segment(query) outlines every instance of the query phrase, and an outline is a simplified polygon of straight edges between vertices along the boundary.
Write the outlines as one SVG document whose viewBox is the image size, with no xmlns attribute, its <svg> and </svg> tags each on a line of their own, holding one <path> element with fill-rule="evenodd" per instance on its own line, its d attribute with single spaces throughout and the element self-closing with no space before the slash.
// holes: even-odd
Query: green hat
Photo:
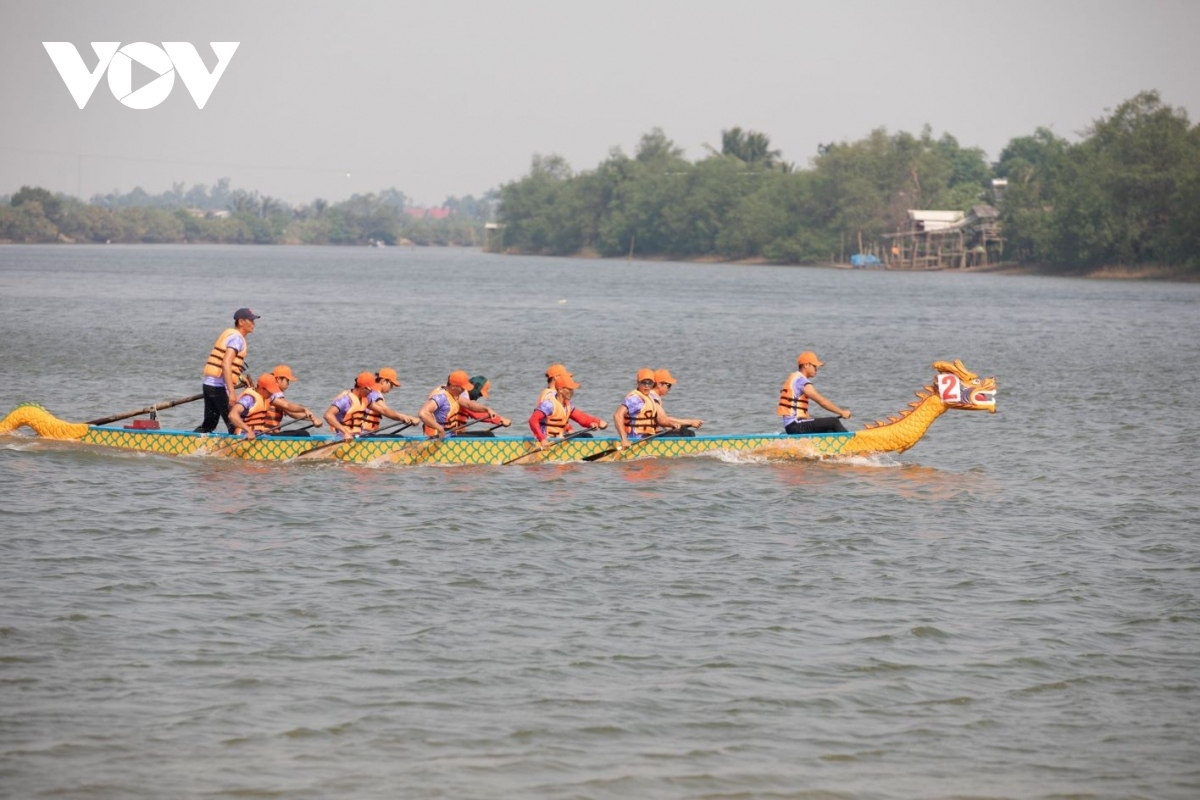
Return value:
<svg viewBox="0 0 1200 800">
<path fill-rule="evenodd" d="M 488 380 L 486 376 L 478 375 L 470 377 L 472 387 L 468 395 L 471 400 L 478 400 L 481 396 L 487 398 Z"/>
</svg>

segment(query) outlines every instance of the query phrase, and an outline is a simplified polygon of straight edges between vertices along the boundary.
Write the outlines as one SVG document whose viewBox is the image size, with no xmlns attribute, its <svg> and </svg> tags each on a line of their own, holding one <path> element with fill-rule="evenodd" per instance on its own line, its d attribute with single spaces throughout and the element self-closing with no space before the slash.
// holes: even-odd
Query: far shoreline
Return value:
<svg viewBox="0 0 1200 800">
<path fill-rule="evenodd" d="M 943 272 L 1080 278 L 1110 280 L 1135 280 L 1181 282 L 1200 282 L 1200 272 L 1183 267 L 1156 265 L 1131 266 L 1113 265 L 1090 267 L 1057 268 L 1042 264 L 1021 264 L 1005 262 L 990 265 L 959 268 L 927 269 L 886 268 L 882 266 L 854 267 L 847 263 L 825 262 L 802 264 L 773 261 L 762 257 L 739 259 L 729 259 L 716 256 L 701 256 L 690 258 L 663 256 L 639 256 L 635 254 L 634 259 L 639 261 L 741 266 L 769 266 L 870 271 L 900 273 Z M 556 255 L 514 252 L 495 253 L 499 255 L 522 255 L 536 257 L 555 257 L 585 260 L 616 261 L 628 260 L 626 256 L 603 256 L 593 251 L 583 251 L 568 255 Z"/>
<path fill-rule="evenodd" d="M 1190 283 L 1200 281 L 1200 272 L 1183 267 L 1156 265 L 1108 265 L 1097 267 L 1054 268 L 1043 264 L 1021 264 L 1006 262 L 983 266 L 936 269 L 894 269 L 881 266 L 855 267 L 845 263 L 825 262 L 802 264 L 773 261 L 762 257 L 731 259 L 715 256 L 700 256 L 689 258 L 666 256 L 635 256 L 636 260 L 647 262 L 742 266 L 764 266 L 854 270 L 901 273 L 944 272 L 1077 278 L 1107 280 L 1156 281 Z M 186 246 L 201 245 L 229 247 L 308 247 L 361 249 L 373 247 L 369 245 L 319 244 L 288 242 L 268 244 L 228 242 L 20 242 L 0 239 L 0 246 L 44 246 L 48 247 L 82 245 L 153 246 Z M 628 261 L 626 256 L 603 256 L 593 251 L 585 251 L 564 255 L 517 252 L 491 252 L 480 246 L 460 245 L 419 244 L 404 242 L 388 246 L 384 249 L 453 249 L 474 250 L 493 255 L 605 261 Z"/>
</svg>

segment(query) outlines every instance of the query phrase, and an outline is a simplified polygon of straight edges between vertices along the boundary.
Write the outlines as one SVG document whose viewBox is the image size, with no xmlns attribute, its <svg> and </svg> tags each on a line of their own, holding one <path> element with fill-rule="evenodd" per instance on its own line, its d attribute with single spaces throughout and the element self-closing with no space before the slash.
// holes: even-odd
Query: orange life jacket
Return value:
<svg viewBox="0 0 1200 800">
<path fill-rule="evenodd" d="M 547 415 L 544 421 L 546 437 L 553 437 L 560 436 L 570 426 L 570 415 L 573 410 L 569 403 L 564 405 L 558 397 L 556 392 L 552 389 L 546 389 L 539 400 L 539 406 L 548 399 L 552 405 L 551 414 Z"/>
<path fill-rule="evenodd" d="M 427 399 L 434 399 L 439 393 L 446 397 L 449 407 L 444 416 L 440 416 L 441 410 L 439 406 L 435 412 L 435 418 L 448 433 L 452 433 L 458 426 L 462 426 L 460 405 L 457 399 L 446 386 L 436 387 L 429 395 Z M 428 437 L 436 436 L 438 432 L 435 428 L 426 425 L 423 430 Z"/>
<path fill-rule="evenodd" d="M 460 401 L 456 400 L 453 409 L 453 413 L 449 415 L 446 423 L 444 426 L 448 432 L 455 432 L 465 427 L 468 421 L 472 419 L 462 407 Z"/>
<path fill-rule="evenodd" d="M 801 376 L 801 372 L 795 371 L 785 381 L 781 390 L 777 410 L 777 414 L 782 417 L 794 416 L 800 419 L 809 419 L 808 408 L 808 398 L 803 393 L 796 395 L 794 388 L 796 379 Z"/>
<path fill-rule="evenodd" d="M 638 436 L 647 436 L 653 434 L 657 431 L 657 414 L 658 406 L 655 400 L 637 389 L 628 394 L 626 399 L 636 396 L 644 402 L 641 408 L 635 415 L 630 416 L 628 421 L 629 433 Z"/>
<path fill-rule="evenodd" d="M 365 408 L 365 401 L 352 390 L 347 390 L 335 397 L 334 402 L 347 395 L 350 399 L 351 405 L 349 410 L 338 421 L 356 435 L 362 431 Z"/>
<path fill-rule="evenodd" d="M 231 334 L 241 334 L 236 328 L 228 328 L 219 335 L 208 357 L 204 367 L 204 376 L 218 378 L 223 376 L 223 362 L 226 349 L 225 342 Z M 248 344 L 233 358 L 232 371 L 235 386 L 240 378 L 248 349 Z"/>
<path fill-rule="evenodd" d="M 283 423 L 284 412 L 270 401 L 266 413 L 266 418 L 263 427 L 264 430 L 272 430 L 278 427 Z"/>
<path fill-rule="evenodd" d="M 652 399 L 656 406 L 656 419 L 658 411 L 661 411 L 665 416 L 665 408 L 661 396 L 657 394 L 657 392 L 652 390 L 649 396 Z M 665 430 L 666 429 L 656 423 L 655 425 L 656 431 Z"/>
<path fill-rule="evenodd" d="M 362 427 L 362 431 L 374 431 L 379 429 L 382 419 L 382 414 L 370 408 L 369 395 L 366 402 L 364 400 L 364 417 Z"/>
<path fill-rule="evenodd" d="M 238 399 L 248 396 L 253 399 L 253 404 L 249 410 L 243 413 L 242 418 L 247 427 L 257 433 L 272 427 L 268 423 L 268 414 L 271 407 L 269 397 L 262 394 L 256 389 L 246 389 Z"/>
</svg>

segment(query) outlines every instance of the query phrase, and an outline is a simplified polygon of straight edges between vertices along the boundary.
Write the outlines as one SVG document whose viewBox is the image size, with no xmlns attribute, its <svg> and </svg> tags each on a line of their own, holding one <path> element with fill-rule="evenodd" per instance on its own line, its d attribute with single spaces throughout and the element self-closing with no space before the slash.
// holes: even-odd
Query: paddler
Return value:
<svg viewBox="0 0 1200 800">
<path fill-rule="evenodd" d="M 236 388 L 243 382 L 247 385 L 253 385 L 252 377 L 244 369 L 247 350 L 246 338 L 255 328 L 255 322 L 260 316 L 255 314 L 248 308 L 241 308 L 234 312 L 234 326 L 221 332 L 209 354 L 204 366 L 202 387 L 204 403 L 204 417 L 201 425 L 193 430 L 200 433 L 212 433 L 219 421 L 224 421 L 230 433 L 236 431 L 229 418 L 230 409 L 236 401 Z"/>
<path fill-rule="evenodd" d="M 542 405 L 547 399 L 556 396 L 555 381 L 556 377 L 562 374 L 571 375 L 563 364 L 553 364 L 545 371 L 546 387 L 539 396 L 537 407 L 542 407 Z"/>
<path fill-rule="evenodd" d="M 271 374 L 263 374 L 255 386 L 245 390 L 231 407 L 229 413 L 230 422 L 235 432 L 242 432 L 247 440 L 254 440 L 257 434 L 266 429 L 265 425 L 272 398 L 281 394 L 280 386 Z"/>
<path fill-rule="evenodd" d="M 604 420 L 590 416 L 572 405 L 573 392 L 580 387 L 572 375 L 563 370 L 558 371 L 549 379 L 551 384 L 540 396 L 538 403 L 529 419 L 529 426 L 538 442 L 539 448 L 545 449 L 547 439 L 562 436 L 568 433 L 572 422 L 586 429 L 604 429 L 608 426 Z M 579 433 L 579 437 L 590 438 L 590 433 Z"/>
<path fill-rule="evenodd" d="M 470 398 L 469 394 L 472 387 L 470 377 L 465 371 L 457 370 L 449 374 L 446 384 L 433 389 L 417 414 L 424 425 L 424 431 L 427 436 L 439 439 L 455 435 L 455 427 L 460 424 L 460 409 L 492 416 L 496 416 L 492 409 Z"/>
<path fill-rule="evenodd" d="M 785 380 L 782 387 L 776 413 L 783 418 L 784 429 L 787 434 L 845 432 L 846 428 L 841 424 L 840 419 L 851 419 L 852 411 L 840 407 L 828 400 L 817 391 L 811 382 L 819 367 L 824 365 L 813 351 L 804 351 L 798 355 L 798 369 Z M 814 418 L 807 413 L 809 399 L 838 416 Z"/>
<path fill-rule="evenodd" d="M 280 364 L 274 367 L 269 374 L 278 384 L 279 392 L 271 397 L 266 420 L 262 432 L 267 433 L 274 431 L 283 424 L 283 418 L 285 414 L 295 419 L 307 419 L 312 422 L 314 427 L 320 427 L 322 423 L 309 408 L 288 401 L 284 396 L 289 387 L 291 382 L 298 379 L 287 365 Z M 308 430 L 296 430 L 284 433 L 291 436 L 308 436 Z"/>
<path fill-rule="evenodd" d="M 372 391 L 378 390 L 379 386 L 374 373 L 368 371 L 359 374 L 352 389 L 344 391 L 335 397 L 323 417 L 330 426 L 331 431 L 345 439 L 350 439 L 361 433 L 366 410 L 367 398 Z"/>
<path fill-rule="evenodd" d="M 459 415 L 453 427 L 455 435 L 481 437 L 491 437 L 495 434 L 490 430 L 462 430 L 470 420 L 479 420 L 495 426 L 509 427 L 511 423 L 510 419 L 500 416 L 470 410 L 460 404 Z M 490 382 L 485 375 L 470 376 L 471 388 L 467 393 L 468 399 L 478 402 L 488 399 L 490 391 Z"/>
<path fill-rule="evenodd" d="M 655 386 L 650 395 L 658 404 L 661 410 L 661 416 L 668 424 L 664 427 L 660 427 L 660 429 L 670 428 L 675 429 L 673 433 L 663 435 L 687 437 L 696 435 L 694 429 L 703 426 L 703 420 L 697 419 L 673 418 L 666 414 L 663 400 L 673 386 L 677 381 L 667 368 L 654 371 Z"/>
<path fill-rule="evenodd" d="M 620 439 L 619 449 L 623 449 L 629 446 L 630 439 L 637 440 L 657 433 L 660 428 L 674 428 L 678 427 L 665 413 L 661 405 L 653 395 L 656 384 L 655 370 L 648 368 L 638 370 L 635 389 L 624 398 L 614 413 L 614 423 Z"/>
<path fill-rule="evenodd" d="M 380 369 L 375 375 L 379 388 L 370 392 L 367 398 L 367 403 L 362 428 L 363 432 L 374 432 L 379 430 L 381 421 L 385 417 L 409 425 L 416 425 L 420 423 L 420 419 L 392 410 L 387 404 L 383 397 L 394 388 L 398 388 L 401 384 L 395 368 L 386 367 Z"/>
</svg>

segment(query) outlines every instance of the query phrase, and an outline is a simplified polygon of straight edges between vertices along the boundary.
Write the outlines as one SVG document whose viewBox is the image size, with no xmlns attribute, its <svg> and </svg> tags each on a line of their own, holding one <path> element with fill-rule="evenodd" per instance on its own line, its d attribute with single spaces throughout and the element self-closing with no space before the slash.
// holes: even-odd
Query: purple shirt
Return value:
<svg viewBox="0 0 1200 800">
<path fill-rule="evenodd" d="M 447 421 L 450 410 L 450 405 L 447 396 L 443 393 L 439 393 L 433 398 L 436 406 L 435 413 L 435 417 L 439 424 L 445 425 Z"/>
<path fill-rule="evenodd" d="M 338 409 L 337 418 L 339 423 L 344 423 L 346 416 L 350 411 L 352 406 L 352 402 L 349 394 L 342 394 L 335 398 L 331 404 Z"/>
<path fill-rule="evenodd" d="M 247 392 L 237 399 L 237 404 L 241 405 L 243 409 L 242 414 L 244 415 L 250 412 L 254 404 L 254 399 Z M 283 392 L 279 392 L 267 396 L 266 399 L 268 406 L 274 399 L 283 397 Z"/>
</svg>

